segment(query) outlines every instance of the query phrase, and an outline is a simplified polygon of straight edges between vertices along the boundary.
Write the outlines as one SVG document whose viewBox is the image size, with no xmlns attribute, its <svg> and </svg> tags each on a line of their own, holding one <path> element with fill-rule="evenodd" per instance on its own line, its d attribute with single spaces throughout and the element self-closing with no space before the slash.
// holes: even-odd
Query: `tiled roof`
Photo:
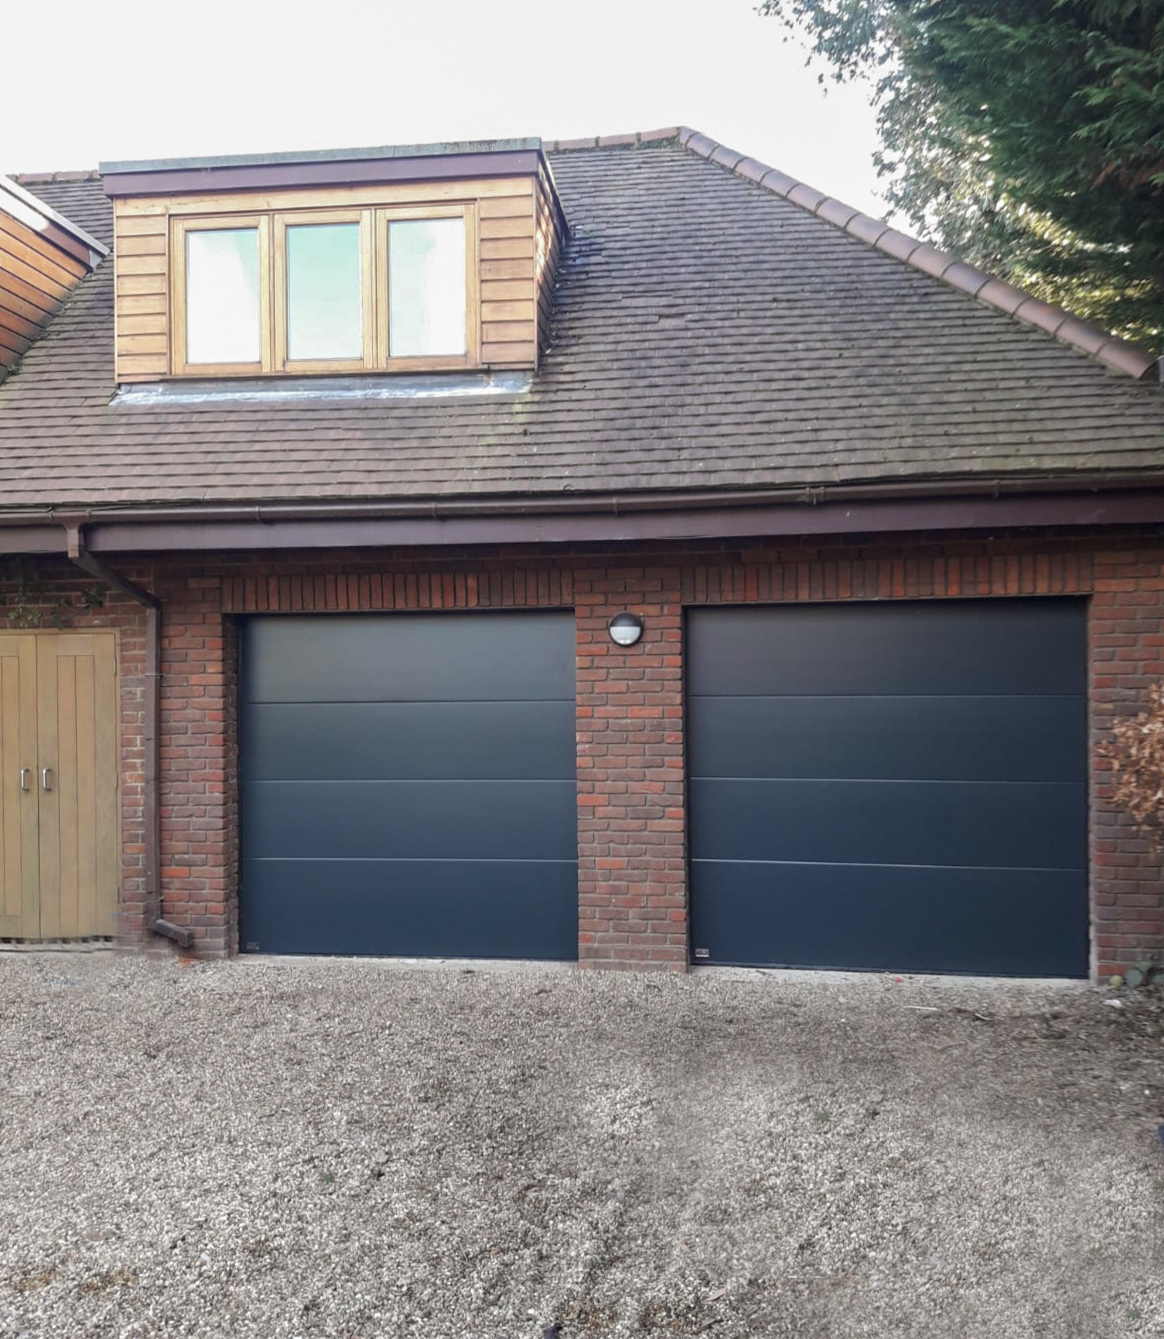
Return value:
<svg viewBox="0 0 1164 1339">
<path fill-rule="evenodd" d="M 100 176 L 96 171 L 22 174 L 14 178 L 22 186 L 67 219 L 79 226 L 107 247 L 113 244 L 112 212 L 100 183 Z"/>
<path fill-rule="evenodd" d="M 687 136 L 633 137 L 576 148 L 546 146 L 571 230 L 557 292 L 551 344 L 531 391 L 511 396 L 376 401 L 242 402 L 112 407 L 112 262 L 86 280 L 0 393 L 0 506 L 488 496 L 943 482 L 1113 476 L 1164 472 L 1164 395 L 1071 346 L 1061 321 L 1058 337 L 991 306 L 984 286 L 974 298 L 947 266 L 868 233 L 855 215 L 844 220 L 826 202 L 768 178 Z M 97 182 L 29 181 L 25 185 L 99 237 L 108 237 L 107 204 Z"/>
<path fill-rule="evenodd" d="M 771 167 L 719 144 L 695 130 L 685 127 L 677 130 L 679 141 L 692 151 L 781 196 L 834 225 L 999 310 L 1042 329 L 1118 371 L 1139 379 L 1157 371 L 1158 357 L 1095 326 L 1082 321 L 1058 305 L 1049 304 L 896 229 Z"/>
</svg>

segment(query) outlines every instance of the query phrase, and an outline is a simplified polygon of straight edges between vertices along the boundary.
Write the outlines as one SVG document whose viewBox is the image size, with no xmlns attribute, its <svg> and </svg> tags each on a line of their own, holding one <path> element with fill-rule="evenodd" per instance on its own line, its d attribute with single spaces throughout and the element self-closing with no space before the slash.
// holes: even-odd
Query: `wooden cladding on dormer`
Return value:
<svg viewBox="0 0 1164 1339">
<path fill-rule="evenodd" d="M 537 336 L 539 358 L 548 343 L 554 288 L 556 284 L 561 249 L 565 240 L 565 232 L 553 184 L 544 166 L 540 164 L 535 195 L 535 289 L 537 296 Z"/>
<path fill-rule="evenodd" d="M 105 249 L 79 230 L 71 231 L 66 222 L 15 183 L 0 177 L 0 382 L 4 379 L 24 353 L 41 334 L 72 289 L 100 260 Z"/>
<path fill-rule="evenodd" d="M 469 367 L 508 369 L 535 368 L 544 343 L 563 223 L 548 177 L 540 164 L 538 174 L 439 181 L 374 183 L 357 186 L 319 186 L 174 195 L 137 195 L 114 198 L 117 380 L 122 383 L 160 380 L 175 376 L 290 375 L 332 372 L 438 371 Z M 289 362 L 285 338 L 286 260 L 278 241 L 290 221 L 302 225 L 313 220 L 364 219 L 367 235 L 363 282 L 368 286 L 364 353 L 345 364 Z M 276 239 L 262 254 L 275 279 L 262 289 L 263 349 L 259 364 L 199 368 L 186 361 L 186 318 L 181 247 L 190 228 L 260 227 L 262 236 Z M 393 219 L 455 218 L 463 218 L 467 234 L 466 352 L 455 358 L 395 358 L 387 332 L 390 280 L 380 269 L 388 263 L 385 242 Z"/>
</svg>

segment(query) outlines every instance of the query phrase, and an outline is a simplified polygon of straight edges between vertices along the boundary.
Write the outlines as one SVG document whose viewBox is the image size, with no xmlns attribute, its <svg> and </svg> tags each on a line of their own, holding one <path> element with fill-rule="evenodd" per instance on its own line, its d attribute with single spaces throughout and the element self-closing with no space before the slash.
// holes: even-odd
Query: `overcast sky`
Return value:
<svg viewBox="0 0 1164 1339">
<path fill-rule="evenodd" d="M 6 5 L 3 23 L 5 108 L 0 128 L 0 172 L 89 168 L 108 160 L 341 147 L 532 135 L 567 138 L 686 124 L 871 213 L 884 213 L 871 160 L 877 141 L 866 89 L 821 87 L 800 46 L 785 43 L 781 24 L 755 15 L 756 0 L 406 0 L 259 3 L 255 0 L 201 0 L 195 9 L 165 0 L 121 0 L 100 19 L 75 27 L 59 5 Z"/>
</svg>

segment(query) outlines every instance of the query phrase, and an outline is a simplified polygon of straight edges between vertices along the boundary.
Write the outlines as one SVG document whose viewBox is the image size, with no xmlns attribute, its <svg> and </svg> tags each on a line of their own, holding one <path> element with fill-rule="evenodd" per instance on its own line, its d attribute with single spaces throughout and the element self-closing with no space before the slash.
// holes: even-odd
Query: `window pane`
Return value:
<svg viewBox="0 0 1164 1339">
<path fill-rule="evenodd" d="M 291 226 L 286 232 L 288 359 L 359 359 L 363 353 L 359 228 L 357 223 Z"/>
<path fill-rule="evenodd" d="M 191 230 L 186 233 L 186 285 L 187 363 L 257 363 L 261 361 L 260 341 L 258 232 L 256 228 L 236 229 Z"/>
<path fill-rule="evenodd" d="M 389 226 L 389 270 L 390 352 L 393 357 L 463 354 L 466 350 L 466 283 L 464 222 L 463 218 L 393 222 Z"/>
</svg>

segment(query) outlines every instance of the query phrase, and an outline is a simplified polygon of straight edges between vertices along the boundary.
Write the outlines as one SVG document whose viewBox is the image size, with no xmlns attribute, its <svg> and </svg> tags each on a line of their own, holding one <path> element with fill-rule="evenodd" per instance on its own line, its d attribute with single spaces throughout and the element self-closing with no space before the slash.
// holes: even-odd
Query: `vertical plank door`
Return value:
<svg viewBox="0 0 1164 1339">
<path fill-rule="evenodd" d="M 36 641 L 38 752 L 36 780 L 39 802 L 40 938 L 66 939 L 113 935 L 118 883 L 117 725 L 118 715 L 114 634 L 110 632 L 39 634 Z"/>
<path fill-rule="evenodd" d="M 36 633 L 0 633 L 0 938 L 33 939 L 39 938 L 38 806 L 36 688 Z"/>
</svg>

